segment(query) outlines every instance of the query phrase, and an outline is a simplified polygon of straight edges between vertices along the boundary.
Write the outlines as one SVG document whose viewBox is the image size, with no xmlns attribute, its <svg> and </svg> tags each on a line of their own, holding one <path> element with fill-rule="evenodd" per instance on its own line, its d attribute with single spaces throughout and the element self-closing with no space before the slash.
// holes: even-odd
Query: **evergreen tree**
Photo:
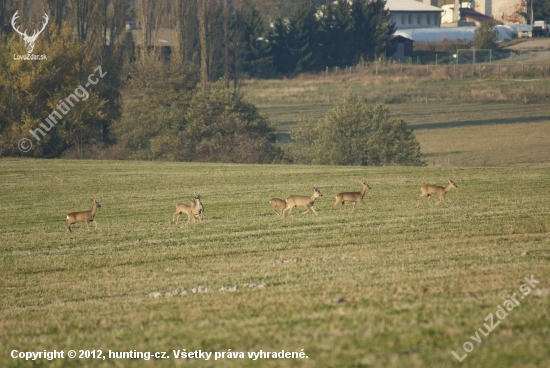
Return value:
<svg viewBox="0 0 550 368">
<path fill-rule="evenodd" d="M 395 24 L 390 23 L 390 14 L 389 10 L 385 8 L 386 0 L 372 0 L 367 5 L 369 16 L 366 18 L 370 20 L 370 29 L 374 31 L 372 36 L 374 41 L 374 48 L 370 54 L 369 52 L 368 59 L 371 60 L 379 56 L 392 55 L 395 51 L 395 47 L 391 41 L 391 35 L 395 32 L 396 28 Z"/>
<path fill-rule="evenodd" d="M 269 77 L 273 75 L 273 55 L 271 55 L 271 45 L 268 41 L 267 32 L 265 29 L 261 15 L 257 10 L 253 4 L 243 10 L 245 12 L 244 17 L 245 25 L 244 38 L 245 42 L 244 59 L 244 71 L 253 77 Z"/>
<path fill-rule="evenodd" d="M 310 3 L 299 3 L 296 7 L 291 22 L 291 47 L 295 64 L 294 72 L 298 73 L 313 70 L 319 65 L 319 58 L 318 42 L 319 28 L 315 14 L 317 9 Z"/>
<path fill-rule="evenodd" d="M 271 55 L 273 59 L 273 67 L 276 74 L 288 74 L 294 72 L 296 64 L 292 51 L 291 44 L 291 36 L 288 21 L 279 18 L 274 23 L 273 27 L 270 31 L 269 35 L 269 39 L 271 46 Z"/>
<path fill-rule="evenodd" d="M 353 52 L 351 36 L 350 17 L 350 4 L 345 0 L 339 0 L 335 3 L 328 1 L 323 8 L 323 13 L 321 21 L 321 38 L 320 42 L 323 46 L 324 61 L 325 65 L 330 67 L 351 65 L 350 56 Z"/>
</svg>

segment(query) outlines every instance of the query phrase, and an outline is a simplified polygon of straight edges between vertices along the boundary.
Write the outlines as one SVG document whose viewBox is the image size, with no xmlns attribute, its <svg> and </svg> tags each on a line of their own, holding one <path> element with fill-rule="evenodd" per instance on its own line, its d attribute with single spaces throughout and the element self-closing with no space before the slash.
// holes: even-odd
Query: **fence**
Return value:
<svg viewBox="0 0 550 368">
<path fill-rule="evenodd" d="M 414 76 L 418 77 L 425 76 L 446 76 L 452 78 L 479 77 L 514 78 L 519 77 L 550 77 L 550 62 L 546 63 L 491 63 L 469 64 L 445 64 L 441 65 L 429 64 L 424 65 L 396 63 L 377 63 L 365 64 L 341 68 L 336 67 L 332 68 L 326 68 L 325 75 L 357 74 L 379 76 Z"/>
</svg>

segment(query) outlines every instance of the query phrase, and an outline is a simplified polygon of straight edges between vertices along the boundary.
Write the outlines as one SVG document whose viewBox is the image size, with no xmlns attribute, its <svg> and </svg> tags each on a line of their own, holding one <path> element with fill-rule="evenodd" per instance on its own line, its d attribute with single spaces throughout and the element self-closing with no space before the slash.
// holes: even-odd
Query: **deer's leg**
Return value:
<svg viewBox="0 0 550 368">
<path fill-rule="evenodd" d="M 361 200 L 361 203 L 366 206 L 372 211 L 374 210 L 366 203 L 362 201 L 364 200 Z"/>
<path fill-rule="evenodd" d="M 338 201 L 338 199 L 336 199 L 335 203 L 331 206 L 330 213 L 331 213 L 334 207 L 335 207 L 340 203 L 342 202 Z"/>
<path fill-rule="evenodd" d="M 88 220 L 85 220 L 86 225 L 89 232 L 89 229 Z"/>
<path fill-rule="evenodd" d="M 313 206 L 310 207 L 313 212 L 316 216 L 318 215 Z"/>
<path fill-rule="evenodd" d="M 92 220 L 95 226 L 95 230 L 97 230 L 97 222 L 94 220 L 96 219 Z"/>
<path fill-rule="evenodd" d="M 425 193 L 421 193 L 417 198 L 418 200 L 417 207 L 419 207 L 421 198 L 425 196 Z"/>
<path fill-rule="evenodd" d="M 284 213 L 288 211 L 288 213 L 291 217 L 292 215 L 292 211 L 294 207 L 292 207 L 288 205 L 287 206 L 283 211 L 283 216 L 284 218 Z"/>
</svg>

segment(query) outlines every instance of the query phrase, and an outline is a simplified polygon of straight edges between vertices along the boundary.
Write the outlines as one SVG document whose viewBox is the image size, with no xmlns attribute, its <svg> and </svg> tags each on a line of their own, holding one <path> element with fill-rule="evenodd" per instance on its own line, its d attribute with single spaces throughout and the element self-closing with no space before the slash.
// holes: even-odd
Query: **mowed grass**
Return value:
<svg viewBox="0 0 550 368">
<path fill-rule="evenodd" d="M 394 367 L 546 367 L 550 365 L 550 266 L 550 167 L 463 168 L 459 167 L 345 167 L 277 165 L 247 165 L 103 161 L 36 160 L 2 159 L 0 163 L 0 270 L 0 366 L 21 367 L 32 363 L 10 358 L 10 351 L 102 349 L 104 356 L 109 351 L 168 351 L 170 359 L 152 361 L 75 359 L 34 362 L 33 366 L 137 366 Z M 172 350 L 217 352 L 304 351 L 308 359 L 228 359 L 207 361 L 174 359 Z M 293 217 L 281 219 L 270 212 L 268 199 L 292 194 L 311 195 L 313 185 L 324 194 L 315 204 L 319 217 L 295 208 Z M 204 222 L 186 227 L 170 223 L 176 203 L 188 202 L 194 191 L 200 191 L 205 210 Z M 352 215 L 338 208 L 328 213 L 337 192 L 359 190 L 362 177 L 373 187 L 364 197 L 374 211 L 360 205 Z M 448 177 L 460 186 L 447 194 L 448 205 L 415 207 L 422 183 L 445 184 Z M 88 231 L 82 222 L 69 235 L 62 226 L 67 212 L 89 209 L 92 196 L 102 204 L 96 215 L 98 231 Z M 471 339 L 489 314 L 515 293 L 520 303 L 487 337 L 479 333 L 481 344 Z M 540 284 L 521 300 L 519 288 L 531 274 Z M 450 352 L 463 356 L 466 340 L 475 347 L 461 364 Z"/>
</svg>

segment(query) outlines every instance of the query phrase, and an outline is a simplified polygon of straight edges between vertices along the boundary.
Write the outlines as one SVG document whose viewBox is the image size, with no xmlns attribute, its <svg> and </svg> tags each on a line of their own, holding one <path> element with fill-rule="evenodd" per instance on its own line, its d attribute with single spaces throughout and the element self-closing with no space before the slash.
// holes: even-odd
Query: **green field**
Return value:
<svg viewBox="0 0 550 368">
<path fill-rule="evenodd" d="M 394 167 L 379 168 L 281 165 L 242 165 L 146 162 L 1 159 L 0 164 L 0 270 L 0 367 L 143 366 L 144 360 L 86 359 L 37 360 L 33 363 L 10 357 L 11 351 L 94 350 L 167 352 L 171 358 L 147 361 L 144 366 L 388 367 L 550 367 L 550 196 L 550 166 L 546 164 L 485 168 L 433 166 L 420 168 Z M 319 216 L 295 212 L 293 217 L 281 219 L 270 212 L 268 199 L 293 194 L 311 195 L 313 185 L 324 194 L 315 204 Z M 205 210 L 204 222 L 186 227 L 170 223 L 176 203 L 189 201 L 193 191 L 200 191 Z M 359 190 L 362 177 L 373 187 L 364 197 L 374 211 L 362 205 L 352 214 L 329 210 L 337 192 Z M 422 183 L 444 184 L 449 177 L 460 186 L 447 194 L 448 206 L 416 206 Z M 96 216 L 98 231 L 88 231 L 80 222 L 69 235 L 62 226 L 67 212 L 89 209 L 92 196 L 102 204 Z M 515 293 L 519 303 L 487 337 L 478 332 L 489 313 L 494 313 Z M 173 358 L 173 350 L 244 353 L 245 358 L 199 361 Z M 251 359 L 247 352 L 303 351 L 308 359 Z M 530 275 L 540 282 L 523 300 L 519 288 Z M 461 363 L 450 353 L 464 354 L 463 344 L 469 341 L 474 349 Z"/>
</svg>

